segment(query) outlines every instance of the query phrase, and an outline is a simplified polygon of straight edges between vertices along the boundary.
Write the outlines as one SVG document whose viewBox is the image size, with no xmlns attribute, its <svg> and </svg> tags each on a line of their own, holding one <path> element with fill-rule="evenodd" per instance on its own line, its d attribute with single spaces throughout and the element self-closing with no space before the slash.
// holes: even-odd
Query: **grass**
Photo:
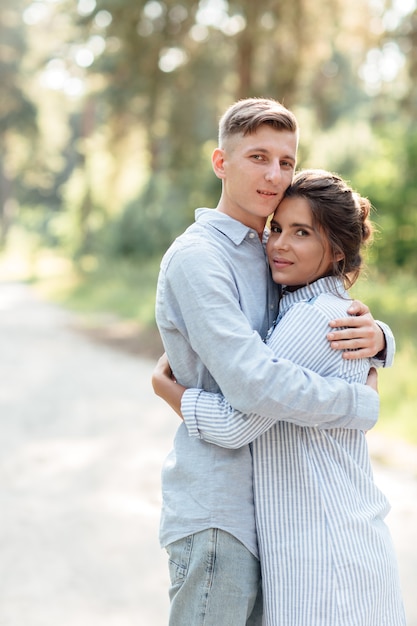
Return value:
<svg viewBox="0 0 417 626">
<path fill-rule="evenodd" d="M 73 310 L 89 315 L 101 314 L 102 315 L 109 314 L 125 319 L 137 321 L 141 326 L 152 326 L 154 322 L 154 304 L 156 281 L 159 268 L 159 259 L 152 259 L 144 263 L 132 264 L 127 261 L 107 262 L 91 270 L 78 273 L 77 278 L 69 288 L 57 293 L 51 284 L 43 286 L 50 291 L 48 295 Z"/>
<path fill-rule="evenodd" d="M 87 325 L 95 326 L 123 320 L 134 322 L 151 341 L 155 331 L 154 312 L 155 290 L 160 257 L 156 257 L 143 262 L 113 261 L 99 264 L 95 258 L 85 258 L 78 272 L 66 259 L 46 250 L 34 252 L 27 247 L 16 256 L 16 251 L 3 256 L 0 266 L 0 279 L 29 280 L 42 295 L 82 315 Z M 380 419 L 376 429 L 391 438 L 401 438 L 410 443 L 417 444 L 417 346 L 417 278 L 401 273 L 389 278 L 371 272 L 369 276 L 357 283 L 351 294 L 367 303 L 376 319 L 381 319 L 390 325 L 396 338 L 397 350 L 394 367 L 379 371 L 379 389 L 381 400 L 381 410 Z"/>
<path fill-rule="evenodd" d="M 126 320 L 133 320 L 144 327 L 154 325 L 154 305 L 156 282 L 159 269 L 160 255 L 141 263 L 134 263 L 127 260 L 108 260 L 100 261 L 94 256 L 84 256 L 76 265 L 57 251 L 39 247 L 36 240 L 31 240 L 30 236 L 18 231 L 13 231 L 10 244 L 0 257 L 0 280 L 15 280 L 31 283 L 42 296 L 88 317 L 119 317 Z"/>
<path fill-rule="evenodd" d="M 417 278 L 404 272 L 399 271 L 389 277 L 380 276 L 374 271 L 370 271 L 366 279 L 361 279 L 351 291 L 352 295 L 365 302 L 371 309 L 374 318 L 380 319 L 389 324 L 395 335 L 398 350 L 411 347 L 417 350 Z"/>
<path fill-rule="evenodd" d="M 399 271 L 389 277 L 380 276 L 376 271 L 371 269 L 366 279 L 361 279 L 352 290 L 352 295 L 363 301 L 370 307 L 374 318 L 382 320 L 390 325 L 396 340 L 397 350 L 393 367 L 379 370 L 379 389 L 381 404 L 380 418 L 376 429 L 393 439 L 399 438 L 404 439 L 410 443 L 417 444 L 417 383 L 417 279 L 412 275 Z"/>
</svg>

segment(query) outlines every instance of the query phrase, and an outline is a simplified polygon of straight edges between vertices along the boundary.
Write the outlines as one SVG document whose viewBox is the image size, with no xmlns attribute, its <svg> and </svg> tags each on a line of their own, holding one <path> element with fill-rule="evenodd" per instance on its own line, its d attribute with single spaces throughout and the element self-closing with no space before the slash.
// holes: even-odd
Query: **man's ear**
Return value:
<svg viewBox="0 0 417 626">
<path fill-rule="evenodd" d="M 224 166 L 225 160 L 225 154 L 224 150 L 220 148 L 216 148 L 212 155 L 212 165 L 215 175 L 220 179 L 225 179 L 225 170 Z"/>
</svg>

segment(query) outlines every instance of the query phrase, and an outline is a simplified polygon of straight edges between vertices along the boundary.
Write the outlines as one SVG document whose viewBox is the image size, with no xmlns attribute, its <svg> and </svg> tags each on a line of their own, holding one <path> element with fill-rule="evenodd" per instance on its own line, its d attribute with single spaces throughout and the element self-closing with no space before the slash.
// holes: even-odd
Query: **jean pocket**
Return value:
<svg viewBox="0 0 417 626">
<path fill-rule="evenodd" d="M 166 549 L 169 558 L 168 563 L 171 585 L 177 585 L 182 583 L 186 577 L 189 567 L 191 557 L 193 542 L 193 535 L 189 535 L 168 545 Z"/>
</svg>

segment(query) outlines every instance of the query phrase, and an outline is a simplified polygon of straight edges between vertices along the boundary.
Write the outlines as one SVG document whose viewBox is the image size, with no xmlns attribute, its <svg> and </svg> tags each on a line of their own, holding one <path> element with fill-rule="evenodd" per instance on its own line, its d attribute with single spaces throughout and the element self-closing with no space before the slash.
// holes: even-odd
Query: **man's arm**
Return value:
<svg viewBox="0 0 417 626">
<path fill-rule="evenodd" d="M 364 382 L 369 368 L 369 359 L 350 361 L 343 360 L 341 354 L 332 350 L 325 338 L 325 332 L 328 322 L 328 315 L 306 303 L 292 307 L 275 329 L 269 340 L 276 356 L 285 356 L 306 367 L 314 368 L 320 375 L 330 377 L 333 382 L 336 376 L 343 377 L 347 380 Z M 233 409 L 223 396 L 190 389 L 185 392 L 182 397 L 181 410 L 190 435 L 224 447 L 237 448 L 253 440 L 272 426 L 271 422 L 255 414 L 245 415 Z M 308 423 L 302 423 L 298 417 L 282 418 L 301 426 L 314 426 L 322 428 L 333 428 L 339 425 L 336 419 L 327 423 L 320 418 L 320 403 L 313 403 L 311 407 L 311 418 Z M 356 417 L 348 427 L 369 430 L 365 421 L 360 425 Z M 375 373 L 369 379 L 370 386 L 376 390 Z M 278 414 L 275 419 L 282 420 Z"/>
<path fill-rule="evenodd" d="M 154 390 L 157 395 L 166 401 L 177 414 L 184 420 L 190 437 L 195 437 L 216 445 L 227 448 L 237 449 L 252 442 L 272 427 L 277 421 L 256 415 L 249 416 L 232 409 L 222 394 L 208 393 L 198 389 L 189 389 L 177 383 L 173 378 L 166 356 L 164 354 L 159 360 L 155 368 L 152 379 Z M 368 377 L 367 384 L 377 392 L 378 375 L 375 369 L 371 368 Z"/>
<path fill-rule="evenodd" d="M 233 279 L 217 254 L 204 250 L 191 250 L 189 254 L 176 255 L 172 260 L 166 276 L 165 298 L 175 299 L 173 310 L 181 315 L 181 335 L 185 335 L 193 351 L 187 360 L 197 354 L 218 384 L 229 403 L 242 413 L 260 415 L 266 418 L 289 420 L 303 425 L 332 424 L 339 427 L 370 429 L 378 418 L 379 398 L 372 389 L 360 384 L 349 384 L 339 379 L 325 379 L 282 358 L 277 358 L 252 329 L 240 307 L 239 298 Z M 191 386 L 186 380 L 182 380 L 178 365 L 178 353 L 171 355 L 167 349 L 170 361 L 177 360 L 174 372 L 179 382 Z M 320 411 L 312 411 L 313 406 L 320 406 Z M 216 283 L 216 290 L 212 289 L 212 282 Z"/>
</svg>

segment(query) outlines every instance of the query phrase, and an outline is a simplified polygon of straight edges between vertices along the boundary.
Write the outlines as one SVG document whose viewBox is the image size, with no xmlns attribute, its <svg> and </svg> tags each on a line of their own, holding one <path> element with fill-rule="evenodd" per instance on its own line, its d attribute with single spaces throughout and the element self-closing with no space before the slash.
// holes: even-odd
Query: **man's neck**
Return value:
<svg viewBox="0 0 417 626">
<path fill-rule="evenodd" d="M 255 216 L 248 214 L 244 214 L 242 217 L 242 214 L 237 215 L 234 211 L 226 209 L 220 202 L 216 209 L 217 211 L 225 214 L 255 231 L 256 231 L 261 242 L 263 239 L 263 235 L 266 224 L 266 220 L 260 216 Z"/>
</svg>

